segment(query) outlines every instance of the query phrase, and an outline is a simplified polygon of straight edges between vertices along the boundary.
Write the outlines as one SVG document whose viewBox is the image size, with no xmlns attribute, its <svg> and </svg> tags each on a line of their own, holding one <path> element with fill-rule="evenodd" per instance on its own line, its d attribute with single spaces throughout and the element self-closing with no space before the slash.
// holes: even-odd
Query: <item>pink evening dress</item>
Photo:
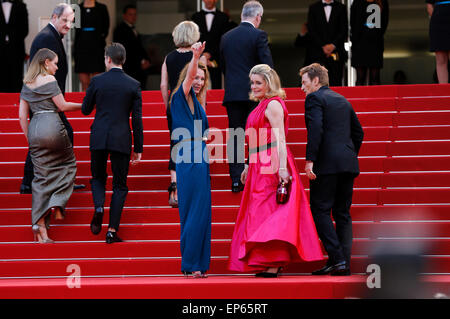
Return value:
<svg viewBox="0 0 450 319">
<path fill-rule="evenodd" d="M 289 198 L 285 204 L 277 204 L 276 199 L 276 192 L 279 181 L 278 172 L 278 155 L 276 143 L 271 144 L 271 126 L 265 115 L 266 108 L 270 101 L 275 100 L 279 101 L 284 110 L 284 126 L 286 137 L 288 129 L 288 112 L 284 102 L 281 98 L 276 97 L 269 99 L 263 99 L 248 117 L 246 128 L 246 138 L 249 144 L 250 161 L 247 176 L 230 248 L 229 269 L 233 271 L 244 272 L 257 272 L 270 267 L 281 267 L 291 263 L 322 260 L 323 256 L 319 240 L 306 195 L 296 166 L 294 157 L 287 146 L 287 167 L 292 179 Z M 255 132 L 259 139 L 256 143 L 250 132 Z M 260 147 L 259 152 L 252 152 L 256 145 Z M 265 129 L 268 134 L 263 134 Z"/>
</svg>

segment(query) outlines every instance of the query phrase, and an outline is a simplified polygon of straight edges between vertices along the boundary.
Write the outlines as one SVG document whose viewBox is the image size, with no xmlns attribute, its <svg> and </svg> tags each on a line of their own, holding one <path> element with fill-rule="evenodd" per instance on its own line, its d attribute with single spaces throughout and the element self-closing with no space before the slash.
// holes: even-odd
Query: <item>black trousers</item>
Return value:
<svg viewBox="0 0 450 319">
<path fill-rule="evenodd" d="M 345 261 L 350 265 L 352 242 L 353 235 L 352 230 L 352 220 L 350 214 L 350 209 L 352 202 L 353 187 L 355 175 L 348 173 L 340 173 L 342 174 L 322 175 L 318 175 L 316 179 L 310 181 L 310 202 L 311 210 L 319 237 L 320 238 L 329 257 L 328 264 L 332 265 L 340 262 Z M 331 214 L 336 224 L 336 229 L 333 225 Z"/>
<path fill-rule="evenodd" d="M 233 183 L 235 182 L 239 182 L 245 163 L 245 135 L 239 134 L 232 134 L 231 130 L 230 131 L 230 137 L 227 142 L 227 157 L 229 165 L 229 173 Z M 228 127 L 236 132 L 238 128 L 245 132 L 246 123 L 248 116 L 257 105 L 257 102 L 247 101 L 239 101 L 235 102 L 227 102 L 225 106 L 227 110 L 229 124 Z"/>
<path fill-rule="evenodd" d="M 212 89 L 222 89 L 222 73 L 220 68 L 218 67 L 216 68 L 208 68 L 209 74 L 210 74 L 211 86 Z"/>
<path fill-rule="evenodd" d="M 328 69 L 329 81 L 329 85 L 332 86 L 342 86 L 343 80 L 342 82 L 344 71 L 344 62 L 342 61 L 334 61 L 333 59 L 329 58 L 323 62 L 323 66 Z"/>
<path fill-rule="evenodd" d="M 23 76 L 24 62 L 25 52 L 18 52 L 17 48 L 15 47 L 9 42 L 1 49 L 0 56 L 0 61 L 8 61 L 2 64 L 3 73 L 9 75 L 7 76 L 0 77 L 0 92 L 9 93 L 20 93 L 23 85 Z"/>
<path fill-rule="evenodd" d="M 22 182 L 23 185 L 30 186 L 31 188 L 31 184 L 34 177 L 34 169 L 33 164 L 31 158 L 30 151 L 28 151 L 24 166 L 24 176 Z M 64 113 L 65 112 L 60 112 L 58 113 L 66 129 L 69 137 L 72 144 L 73 146 L 73 137 L 74 139 L 73 129 L 67 118 Z M 32 119 L 32 113 L 30 112 L 29 118 Z"/>
<path fill-rule="evenodd" d="M 128 191 L 127 182 L 127 178 L 129 169 L 130 155 L 123 153 L 106 150 L 91 150 L 91 170 L 92 178 L 90 182 L 91 186 L 94 204 L 95 208 L 100 207 L 104 207 L 107 176 L 107 162 L 108 156 L 110 157 L 112 173 L 113 173 L 113 183 L 112 181 L 113 193 L 110 205 L 110 215 L 109 228 L 112 228 L 118 231 L 122 212 Z"/>
</svg>

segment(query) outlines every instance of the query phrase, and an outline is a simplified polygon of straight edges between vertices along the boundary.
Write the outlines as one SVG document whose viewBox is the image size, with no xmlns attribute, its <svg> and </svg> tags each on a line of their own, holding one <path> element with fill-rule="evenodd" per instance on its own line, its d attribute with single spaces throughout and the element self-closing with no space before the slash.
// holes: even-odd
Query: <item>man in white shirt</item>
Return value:
<svg viewBox="0 0 450 319">
<path fill-rule="evenodd" d="M 0 7 L 0 61 L 3 61 L 3 72 L 9 76 L 0 77 L 0 92 L 7 92 L 11 93 L 16 92 L 20 92 L 22 86 L 23 72 L 23 67 L 25 56 L 25 48 L 24 41 L 28 33 L 28 13 L 26 5 L 18 1 L 5 1 L 3 0 Z"/>
<path fill-rule="evenodd" d="M 149 69 L 151 65 L 150 59 L 142 43 L 141 35 L 136 31 L 135 26 L 137 19 L 137 10 L 135 5 L 127 5 L 123 10 L 123 21 L 116 26 L 113 35 L 113 41 L 121 43 L 126 48 L 126 61 L 123 68 L 126 73 L 140 82 L 142 90 L 146 90 L 146 85 Z"/>
<path fill-rule="evenodd" d="M 343 69 L 344 63 L 347 58 L 347 54 L 344 48 L 344 44 L 347 40 L 348 28 L 348 23 L 346 7 L 338 1 L 332 0 L 321 0 L 314 3 L 309 7 L 308 18 L 308 34 L 310 38 L 310 44 L 311 62 L 316 62 L 321 64 L 327 68 L 329 73 L 330 86 L 342 86 Z"/>
<path fill-rule="evenodd" d="M 207 64 L 211 79 L 212 89 L 222 89 L 222 74 L 220 68 L 220 41 L 222 37 L 231 27 L 228 16 L 216 8 L 216 4 L 217 0 L 203 0 L 204 8 L 199 12 L 194 13 L 191 20 L 198 25 L 201 35 L 200 40 L 201 42 L 206 41 L 206 46 L 203 54 L 207 59 Z"/>
</svg>

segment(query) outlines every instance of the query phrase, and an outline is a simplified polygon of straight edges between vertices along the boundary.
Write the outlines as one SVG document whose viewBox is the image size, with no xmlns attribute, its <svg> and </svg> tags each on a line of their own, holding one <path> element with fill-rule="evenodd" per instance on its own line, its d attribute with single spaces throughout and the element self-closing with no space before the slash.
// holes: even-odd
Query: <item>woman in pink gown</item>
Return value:
<svg viewBox="0 0 450 319">
<path fill-rule="evenodd" d="M 249 147 L 249 165 L 246 165 L 240 179 L 245 185 L 231 243 L 229 266 L 230 270 L 242 272 L 257 272 L 256 276 L 265 277 L 277 277 L 282 267 L 290 263 L 321 260 L 323 256 L 318 237 L 306 195 L 296 166 L 294 157 L 286 145 L 286 137 L 288 129 L 288 112 L 284 102 L 285 93 L 281 86 L 277 73 L 267 65 L 261 64 L 254 67 L 250 72 L 251 88 L 250 98 L 261 101 L 249 116 L 246 125 L 246 136 Z M 289 200 L 283 204 L 278 204 L 276 200 L 276 192 L 280 181 L 290 182 Z"/>
</svg>

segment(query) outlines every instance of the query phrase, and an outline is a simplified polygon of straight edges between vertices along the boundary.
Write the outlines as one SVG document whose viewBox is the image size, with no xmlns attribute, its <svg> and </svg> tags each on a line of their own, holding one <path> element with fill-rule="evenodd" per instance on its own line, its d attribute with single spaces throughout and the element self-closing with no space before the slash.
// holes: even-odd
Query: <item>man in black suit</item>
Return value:
<svg viewBox="0 0 450 319">
<path fill-rule="evenodd" d="M 313 62 L 320 63 L 328 69 L 330 84 L 332 86 L 342 86 L 343 69 L 347 56 L 344 46 L 348 33 L 348 29 L 347 8 L 341 3 L 334 0 L 321 0 L 309 6 L 308 19 L 308 35 L 310 39 L 310 57 Z"/>
<path fill-rule="evenodd" d="M 220 60 L 220 42 L 222 35 L 226 33 L 230 28 L 229 19 L 227 15 L 216 8 L 216 4 L 217 0 L 203 0 L 205 8 L 199 12 L 194 13 L 191 20 L 199 26 L 200 34 L 201 34 L 199 42 L 206 42 L 205 50 L 203 54 L 207 59 L 207 64 L 211 79 L 212 89 L 222 89 L 222 75 L 219 64 Z"/>
<path fill-rule="evenodd" d="M 151 65 L 147 54 L 143 46 L 141 37 L 135 27 L 137 19 L 137 8 L 133 5 L 127 5 L 123 11 L 123 21 L 115 28 L 113 35 L 113 41 L 120 43 L 125 47 L 127 56 L 123 69 L 130 76 L 139 81 L 143 90 L 146 88 L 147 76 L 148 76 L 147 71 Z"/>
<path fill-rule="evenodd" d="M 54 75 L 63 94 L 65 94 L 65 86 L 68 69 L 68 63 L 62 39 L 70 30 L 75 17 L 74 11 L 70 5 L 63 3 L 55 7 L 52 14 L 50 23 L 38 33 L 32 43 L 30 51 L 30 62 L 32 61 L 36 52 L 43 48 L 47 48 L 55 52 L 58 57 L 58 69 Z M 33 166 L 29 152 L 28 152 L 25 164 L 24 173 L 24 177 L 20 189 L 20 193 L 25 194 L 31 194 L 31 183 L 34 177 L 33 170 Z M 73 129 L 63 112 L 58 112 L 59 115 L 66 129 L 73 146 Z M 86 187 L 81 184 L 74 186 L 74 189 L 80 189 Z M 30 112 L 30 118 L 32 115 Z"/>
<path fill-rule="evenodd" d="M 0 61 L 4 61 L 3 68 L 3 72 L 9 76 L 0 77 L 0 92 L 15 93 L 20 92 L 23 84 L 23 66 L 25 58 L 25 48 L 24 41 L 28 33 L 28 12 L 25 4 L 18 1 L 3 1 L 0 6 Z"/>
<path fill-rule="evenodd" d="M 329 257 L 326 267 L 312 273 L 315 275 L 323 275 L 331 273 L 333 275 L 350 275 L 350 263 L 352 240 L 352 222 L 350 214 L 354 180 L 359 174 L 358 154 L 362 143 L 364 134 L 359 121 L 350 103 L 341 95 L 328 88 L 328 72 L 323 66 L 315 63 L 301 69 L 302 89 L 306 94 L 305 105 L 305 119 L 307 131 L 306 162 L 305 170 L 310 182 L 310 206 L 319 236 Z M 336 224 L 336 230 L 331 219 L 330 211 Z"/>
<path fill-rule="evenodd" d="M 268 43 L 267 33 L 258 29 L 262 19 L 263 11 L 262 5 L 257 1 L 249 1 L 244 4 L 241 15 L 241 21 L 240 25 L 224 34 L 222 37 L 220 48 L 221 58 L 221 66 L 225 76 L 225 92 L 223 103 L 227 110 L 230 135 L 227 144 L 227 154 L 229 165 L 229 170 L 232 183 L 231 191 L 235 192 L 239 192 L 243 190 L 243 186 L 240 180 L 241 174 L 244 168 L 244 145 L 245 137 L 244 132 L 247 118 L 250 113 L 257 104 L 249 99 L 250 86 L 249 73 L 252 67 L 258 64 L 267 64 L 273 68 L 273 62 Z"/>
<path fill-rule="evenodd" d="M 91 156 L 92 192 L 95 210 L 91 225 L 92 234 L 100 234 L 104 212 L 105 192 L 107 177 L 107 160 L 110 155 L 111 167 L 113 174 L 113 193 L 110 205 L 110 221 L 106 238 L 107 243 L 119 242 L 123 241 L 117 236 L 122 212 L 128 191 L 127 181 L 132 143 L 132 137 L 129 120 L 131 112 L 134 143 L 134 151 L 132 155 L 132 164 L 138 163 L 142 157 L 143 146 L 142 101 L 140 83 L 123 72 L 123 65 L 126 59 L 126 49 L 119 43 L 113 43 L 105 49 L 105 63 L 107 72 L 92 78 L 82 105 L 82 114 L 89 115 L 96 108 L 95 118 L 91 127 L 90 146 Z"/>
</svg>

